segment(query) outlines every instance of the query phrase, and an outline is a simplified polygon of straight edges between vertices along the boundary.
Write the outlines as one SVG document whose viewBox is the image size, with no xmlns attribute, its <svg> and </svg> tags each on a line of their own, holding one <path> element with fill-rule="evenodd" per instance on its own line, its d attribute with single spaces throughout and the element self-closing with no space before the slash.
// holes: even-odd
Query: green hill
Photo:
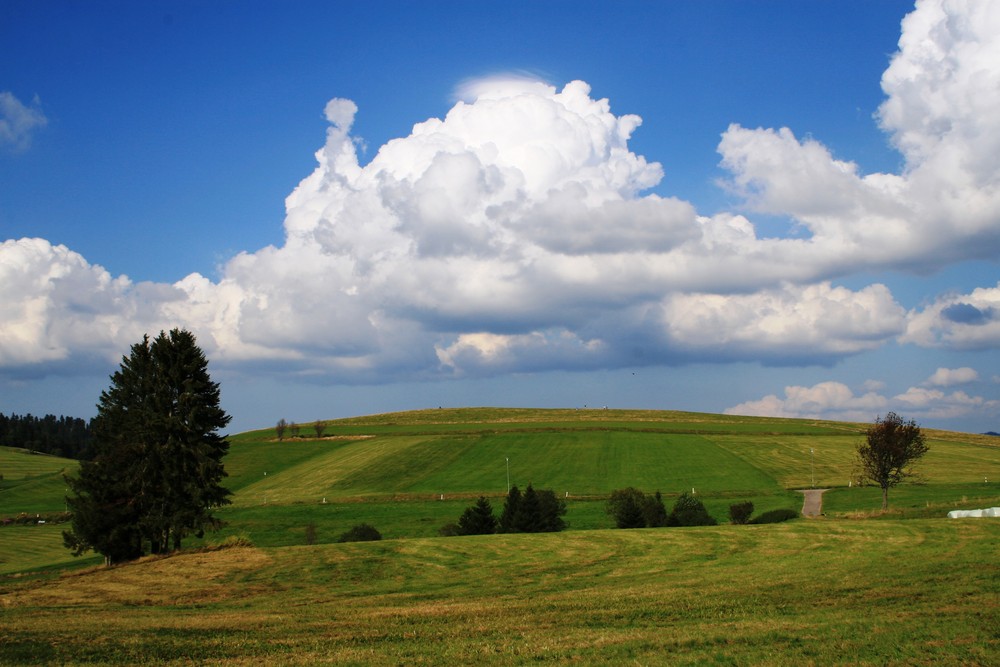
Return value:
<svg viewBox="0 0 1000 667">
<path fill-rule="evenodd" d="M 575 497 L 604 496 L 616 488 L 629 485 L 670 494 L 691 489 L 707 497 L 780 496 L 792 489 L 816 487 L 849 489 L 854 472 L 855 450 L 865 425 L 799 420 L 738 417 L 660 411 L 480 409 L 407 412 L 327 422 L 323 439 L 309 437 L 312 428 L 303 426 L 299 436 L 278 441 L 272 429 L 236 435 L 226 464 L 237 507 L 262 503 L 265 496 L 270 504 L 358 498 L 498 495 L 506 492 L 508 467 L 511 483 L 523 486 L 529 482 Z M 919 466 L 928 485 L 966 485 L 982 493 L 985 479 L 1000 481 L 1000 444 L 985 436 L 928 431 L 931 451 Z M 857 509 L 865 509 L 864 495 L 859 493 Z"/>
<path fill-rule="evenodd" d="M 813 486 L 832 489 L 823 499 L 826 512 L 845 514 L 872 511 L 880 506 L 877 490 L 851 487 L 856 447 L 866 425 L 808 420 L 741 417 L 667 411 L 629 410 L 562 410 L 469 408 L 424 410 L 326 421 L 323 438 L 316 438 L 312 425 L 301 425 L 297 436 L 278 440 L 273 428 L 234 435 L 225 462 L 233 503 L 218 513 L 229 525 L 215 539 L 244 534 L 261 546 L 305 544 L 307 526 L 317 542 L 331 542 L 355 523 L 371 522 L 388 538 L 435 536 L 442 525 L 454 521 L 479 494 L 491 498 L 497 511 L 510 484 L 550 488 L 567 501 L 569 530 L 612 528 L 604 509 L 604 500 L 613 489 L 629 486 L 663 493 L 668 506 L 679 493 L 694 490 L 713 515 L 724 522 L 731 502 L 751 500 L 759 512 L 781 508 L 800 509 L 803 497 L 793 490 Z M 930 454 L 919 464 L 925 484 L 901 486 L 890 493 L 891 507 L 904 516 L 940 516 L 953 507 L 982 507 L 1000 503 L 1000 443 L 986 436 L 929 431 Z M 9 451 L 0 456 L 0 470 L 9 469 L 0 492 L 0 516 L 63 510 L 62 470 L 71 470 L 76 462 Z M 38 559 L 70 560 L 54 535 L 55 545 Z M 8 567 L 16 567 L 17 559 L 8 558 Z"/>
<path fill-rule="evenodd" d="M 995 438 L 928 430 L 930 453 L 919 464 L 924 484 L 900 486 L 890 493 L 891 512 L 876 521 L 854 521 L 880 506 L 879 491 L 850 485 L 854 455 L 865 425 L 649 411 L 480 409 L 418 411 L 329 421 L 322 439 L 304 425 L 297 436 L 278 441 L 272 429 L 233 435 L 226 463 L 234 503 L 218 513 L 229 525 L 210 542 L 237 536 L 254 547 L 196 549 L 107 569 L 95 558 L 74 561 L 61 544 L 60 525 L 0 526 L 0 662 L 7 664 L 172 664 L 193 660 L 218 664 L 521 664 L 526 662 L 676 664 L 988 664 L 1000 648 L 1000 572 L 995 557 L 1000 521 L 943 519 L 948 508 L 1000 506 L 1000 448 Z M 603 508 L 609 491 L 626 486 L 663 491 L 666 501 L 691 488 L 723 523 L 730 503 L 749 499 L 761 510 L 801 507 L 800 487 L 826 487 L 826 518 L 773 525 L 615 531 Z M 482 493 L 498 508 L 507 489 L 508 459 L 511 483 L 552 489 L 567 500 L 569 531 L 556 534 L 435 537 Z M 62 509 L 62 473 L 75 462 L 0 449 L 0 515 Z M 333 544 L 340 532 L 361 521 L 375 524 L 387 539 L 371 543 Z"/>
</svg>

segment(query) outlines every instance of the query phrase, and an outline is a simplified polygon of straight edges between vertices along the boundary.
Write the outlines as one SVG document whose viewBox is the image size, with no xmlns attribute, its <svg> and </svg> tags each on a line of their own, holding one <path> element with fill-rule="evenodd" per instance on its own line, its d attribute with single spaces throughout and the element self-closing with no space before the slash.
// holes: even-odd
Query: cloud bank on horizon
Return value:
<svg viewBox="0 0 1000 667">
<path fill-rule="evenodd" d="M 885 98 L 876 119 L 904 159 L 899 173 L 861 173 L 857 164 L 837 158 L 817 139 L 796 137 L 792 128 L 727 127 L 718 146 L 728 188 L 741 196 L 746 211 L 793 220 L 785 236 L 763 236 L 746 214 L 700 214 L 692 203 L 648 193 L 665 176 L 660 164 L 630 150 L 629 142 L 644 120 L 631 114 L 618 115 L 581 80 L 558 86 L 522 77 L 492 77 L 463 83 L 447 116 L 418 122 L 409 135 L 388 141 L 363 165 L 352 128 L 358 109 L 352 100 L 332 98 L 324 110 L 329 127 L 314 170 L 286 199 L 285 244 L 240 253 L 225 264 L 217 281 L 195 272 L 170 285 L 114 276 L 70 249 L 39 238 L 11 239 L 0 244 L 0 373 L 26 377 L 66 372 L 115 359 L 145 333 L 176 326 L 190 328 L 215 364 L 357 383 L 484 376 L 555 369 L 590 369 L 702 362 L 752 361 L 770 365 L 830 364 L 891 342 L 957 350 L 1000 348 L 1000 281 L 906 310 L 883 283 L 852 289 L 835 284 L 841 278 L 885 270 L 929 272 L 960 262 L 1000 256 L 1000 3 L 923 1 L 903 22 L 899 48 L 881 79 Z M 874 410 L 900 405 L 939 414 L 998 407 L 991 401 L 944 389 L 979 377 L 975 369 L 941 369 L 923 385 L 891 398 L 872 390 L 858 396 L 840 382 L 798 387 L 729 409 L 741 413 L 870 419 Z M 45 119 L 41 113 L 0 92 L 0 140 L 20 150 Z"/>
</svg>

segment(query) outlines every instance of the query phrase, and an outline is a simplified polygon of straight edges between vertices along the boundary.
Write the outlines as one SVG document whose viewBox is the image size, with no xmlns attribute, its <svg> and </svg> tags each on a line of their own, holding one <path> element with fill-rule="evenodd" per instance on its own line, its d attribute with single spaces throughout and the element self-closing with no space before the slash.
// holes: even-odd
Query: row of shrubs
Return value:
<svg viewBox="0 0 1000 667">
<path fill-rule="evenodd" d="M 659 490 L 651 496 L 633 487 L 613 491 L 607 503 L 607 513 L 613 517 L 618 528 L 669 527 L 717 525 L 717 520 L 709 514 L 703 503 L 692 494 L 683 493 L 678 497 L 669 515 L 666 511 Z M 752 517 L 754 506 L 749 500 L 730 505 L 729 512 L 730 522 L 734 524 L 759 524 L 776 523 L 799 517 L 797 512 L 790 509 L 779 509 L 766 512 L 756 517 Z"/>
<path fill-rule="evenodd" d="M 495 516 L 489 500 L 481 495 L 475 505 L 466 509 L 456 523 L 450 523 L 441 528 L 440 534 L 446 536 L 528 532 L 552 532 L 565 529 L 567 523 L 561 518 L 566 512 L 565 503 L 550 490 L 536 490 L 529 484 L 523 495 L 516 486 L 511 488 L 499 518 Z M 692 494 L 682 493 L 677 499 L 671 511 L 667 513 L 660 491 L 649 496 L 637 488 L 630 487 L 612 492 L 607 504 L 607 513 L 613 517 L 618 528 L 671 527 L 717 525 L 717 520 L 709 514 L 702 502 Z M 788 509 L 771 510 L 752 518 L 754 507 L 750 500 L 730 505 L 729 512 L 731 524 L 762 524 L 782 522 L 798 517 L 798 512 Z"/>
<path fill-rule="evenodd" d="M 511 487 L 499 518 L 495 514 L 490 501 L 481 495 L 475 505 L 467 508 L 455 523 L 446 524 L 438 532 L 444 536 L 476 535 L 502 533 L 558 532 L 568 526 L 562 517 L 566 512 L 565 502 L 559 499 L 551 489 L 535 490 L 530 483 L 522 494 L 516 485 Z M 717 520 L 710 515 L 701 501 L 691 494 L 682 493 L 675 502 L 671 512 L 667 514 L 660 491 L 650 496 L 632 487 L 614 491 L 608 500 L 606 512 L 614 518 L 617 528 L 672 527 L 717 525 Z M 766 524 L 782 522 L 799 517 L 798 512 L 790 509 L 775 509 L 753 517 L 754 505 L 749 500 L 729 505 L 729 521 L 734 524 Z M 371 541 L 383 539 L 378 530 L 365 522 L 355 526 L 341 535 L 337 542 Z M 315 544 L 315 528 L 311 523 L 306 529 L 306 543 Z"/>
</svg>

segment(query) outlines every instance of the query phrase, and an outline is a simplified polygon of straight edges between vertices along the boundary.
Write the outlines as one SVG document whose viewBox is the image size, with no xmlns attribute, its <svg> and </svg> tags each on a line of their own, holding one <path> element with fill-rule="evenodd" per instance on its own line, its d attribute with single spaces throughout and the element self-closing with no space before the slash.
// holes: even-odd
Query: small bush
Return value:
<svg viewBox="0 0 1000 667">
<path fill-rule="evenodd" d="M 443 537 L 451 537 L 458 536 L 463 534 L 458 524 L 453 522 L 444 525 L 438 530 L 438 534 Z"/>
<path fill-rule="evenodd" d="M 377 541 L 383 539 L 378 530 L 366 523 L 362 523 L 355 526 L 345 532 L 339 537 L 338 542 Z"/>
<path fill-rule="evenodd" d="M 708 513 L 702 502 L 693 496 L 685 492 L 679 496 L 667 520 L 667 526 L 673 527 L 717 525 L 717 521 Z"/>
<path fill-rule="evenodd" d="M 795 510 L 785 508 L 768 511 L 751 520 L 750 524 L 766 524 L 777 523 L 799 518 L 799 512 Z"/>
<path fill-rule="evenodd" d="M 239 535 L 232 535 L 227 537 L 220 542 L 215 543 L 211 543 L 206 546 L 206 550 L 211 551 L 233 548 L 253 548 L 255 545 L 249 536 L 244 533 Z"/>
<path fill-rule="evenodd" d="M 754 509 L 754 504 L 750 501 L 730 504 L 729 511 L 730 520 L 732 524 L 741 525 L 745 524 L 749 522 Z"/>
</svg>

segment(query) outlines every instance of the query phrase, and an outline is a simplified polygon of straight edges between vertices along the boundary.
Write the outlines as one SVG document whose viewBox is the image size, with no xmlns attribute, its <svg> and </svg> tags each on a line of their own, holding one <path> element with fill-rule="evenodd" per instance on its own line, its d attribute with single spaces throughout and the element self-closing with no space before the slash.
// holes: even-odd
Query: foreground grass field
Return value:
<svg viewBox="0 0 1000 667">
<path fill-rule="evenodd" d="M 878 664 L 988 665 L 1000 654 L 1000 568 L 996 560 L 1000 522 L 935 520 L 899 521 L 799 521 L 788 524 L 687 529 L 607 530 L 553 534 L 397 540 L 307 547 L 240 548 L 194 553 L 54 577 L 9 579 L 0 584 L 0 662 L 7 664 L 130 664 L 208 662 L 219 664 L 568 664 Z"/>
</svg>

